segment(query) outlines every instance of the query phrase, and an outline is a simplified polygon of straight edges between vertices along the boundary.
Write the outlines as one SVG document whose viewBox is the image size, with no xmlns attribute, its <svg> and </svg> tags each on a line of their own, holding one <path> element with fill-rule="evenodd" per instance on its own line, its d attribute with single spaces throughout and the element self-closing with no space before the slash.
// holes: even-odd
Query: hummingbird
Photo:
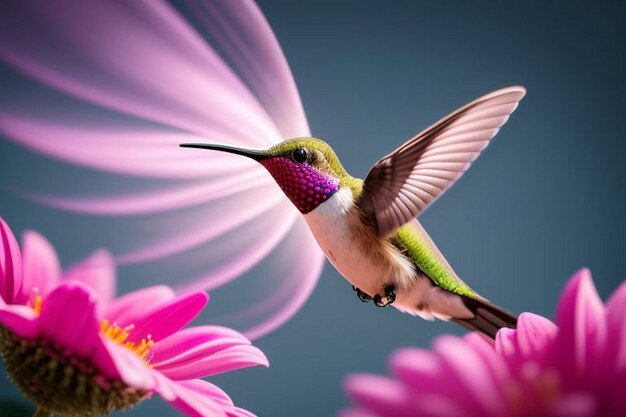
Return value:
<svg viewBox="0 0 626 417">
<path fill-rule="evenodd" d="M 218 144 L 187 143 L 179 146 L 226 152 L 250 158 L 263 165 L 284 193 L 301 213 L 320 247 L 328 259 L 353 288 L 360 300 L 381 307 L 391 305 L 399 310 L 430 320 L 436 318 L 457 323 L 470 330 L 479 331 L 492 338 L 502 327 L 515 328 L 517 317 L 488 301 L 461 280 L 416 218 L 422 213 L 465 172 L 517 107 L 526 92 L 524 87 L 514 86 L 498 90 L 474 100 L 427 128 L 375 163 L 364 180 L 348 174 L 330 145 L 316 137 L 301 137 L 287 140 L 265 150 L 244 149 Z"/>
</svg>

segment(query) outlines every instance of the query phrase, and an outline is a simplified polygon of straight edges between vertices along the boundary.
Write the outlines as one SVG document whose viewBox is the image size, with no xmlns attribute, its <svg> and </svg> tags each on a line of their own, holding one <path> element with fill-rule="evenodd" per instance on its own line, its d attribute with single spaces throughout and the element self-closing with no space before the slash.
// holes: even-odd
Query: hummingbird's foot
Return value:
<svg viewBox="0 0 626 417">
<path fill-rule="evenodd" d="M 374 304 L 378 307 L 385 307 L 395 302 L 396 298 L 396 290 L 394 285 L 389 285 L 384 288 L 385 296 L 382 298 L 380 294 L 376 294 L 373 298 Z"/>
<path fill-rule="evenodd" d="M 352 287 L 353 289 L 356 293 L 359 300 L 363 302 L 368 302 L 372 300 L 372 297 L 365 293 L 361 290 L 355 286 L 353 285 Z"/>
</svg>

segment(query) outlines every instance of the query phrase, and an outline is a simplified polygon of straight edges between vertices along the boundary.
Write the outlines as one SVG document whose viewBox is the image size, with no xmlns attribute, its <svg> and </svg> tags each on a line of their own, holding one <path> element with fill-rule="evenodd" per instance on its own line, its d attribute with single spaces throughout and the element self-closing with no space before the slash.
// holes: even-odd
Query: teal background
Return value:
<svg viewBox="0 0 626 417">
<path fill-rule="evenodd" d="M 580 267 L 590 267 L 601 296 L 605 299 L 626 276 L 625 229 L 626 197 L 626 142 L 623 131 L 626 108 L 624 75 L 626 71 L 624 15 L 624 2 L 506 2 L 260 1 L 260 5 L 274 29 L 294 73 L 314 135 L 330 142 L 351 174 L 363 177 L 375 161 L 423 128 L 476 97 L 501 87 L 520 83 L 528 88 L 528 94 L 497 138 L 466 175 L 419 219 L 462 278 L 483 295 L 515 312 L 532 311 L 552 318 L 563 283 Z M 441 322 L 429 323 L 388 309 L 382 310 L 360 303 L 339 275 L 328 263 L 313 296 L 298 315 L 281 329 L 255 342 L 269 357 L 272 367 L 244 370 L 211 379 L 231 394 L 236 403 L 262 416 L 327 416 L 348 405 L 340 386 L 344 375 L 355 371 L 386 373 L 386 357 L 401 346 L 427 346 L 439 333 L 463 333 L 453 325 Z M 8 188 L 29 180 L 53 184 L 66 178 L 63 166 L 28 153 L 0 139 L 0 212 L 17 234 L 30 227 L 41 231 L 55 244 L 64 263 L 84 255 L 98 244 L 83 237 L 80 229 L 90 222 L 43 208 L 15 196 Z M 0 416 L 28 416 L 33 410 L 2 374 L 0 378 Z M 176 412 L 155 398 L 123 415 L 130 416 L 176 416 Z M 0 87 L 13 85 L 15 76 L 0 66 Z M 41 179 L 41 171 L 58 165 L 58 177 Z M 121 268 L 120 277 L 139 273 L 136 268 Z"/>
</svg>

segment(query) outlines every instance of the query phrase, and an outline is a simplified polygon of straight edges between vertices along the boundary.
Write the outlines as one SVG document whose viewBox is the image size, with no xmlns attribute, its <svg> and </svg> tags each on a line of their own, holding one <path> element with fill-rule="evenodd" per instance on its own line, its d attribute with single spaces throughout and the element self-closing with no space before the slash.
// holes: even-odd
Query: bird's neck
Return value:
<svg viewBox="0 0 626 417">
<path fill-rule="evenodd" d="M 349 175 L 343 175 L 339 180 L 339 185 L 340 189 L 342 188 L 346 188 L 350 190 L 355 201 L 359 198 L 362 192 L 363 186 L 363 179 L 353 177 Z"/>
</svg>

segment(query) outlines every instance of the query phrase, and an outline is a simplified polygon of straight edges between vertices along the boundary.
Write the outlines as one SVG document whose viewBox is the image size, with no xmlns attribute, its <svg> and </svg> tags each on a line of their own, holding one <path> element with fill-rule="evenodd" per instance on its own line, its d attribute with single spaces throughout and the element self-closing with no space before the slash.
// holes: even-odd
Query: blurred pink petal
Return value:
<svg viewBox="0 0 626 417">
<path fill-rule="evenodd" d="M 506 386 L 499 383 L 499 381 L 507 380 L 511 378 L 511 369 L 508 365 L 507 361 L 498 356 L 494 356 L 494 343 L 493 339 L 485 337 L 484 335 L 476 332 L 472 332 L 463 337 L 464 342 L 473 349 L 475 353 L 480 359 L 484 367 L 482 371 L 486 374 L 485 379 L 491 382 L 491 394 L 492 398 L 489 399 L 490 404 L 482 408 L 490 409 L 492 413 L 497 414 L 505 412 L 508 408 L 506 398 L 509 394 Z M 486 391 L 490 388 L 485 386 L 482 390 Z"/>
<path fill-rule="evenodd" d="M 115 128 L 94 121 L 92 126 L 83 126 L 86 121 L 80 120 L 71 123 L 57 120 L 50 121 L 34 116 L 16 115 L 10 112 L 0 111 L 0 130 L 9 138 L 24 146 L 52 157 L 84 166 L 127 175 L 162 178 L 202 179 L 208 176 L 229 173 L 250 169 L 255 170 L 250 162 L 244 159 L 206 153 L 195 154 L 177 146 L 181 143 L 206 141 L 206 136 L 200 136 L 160 130 L 152 128 L 121 127 Z M 220 134 L 212 134 L 207 137 L 220 137 L 225 136 Z M 42 141 L 42 136 L 49 140 Z"/>
<path fill-rule="evenodd" d="M 2 43 L 0 55 L 8 62 L 30 76 L 61 91 L 104 107 L 204 135 L 207 125 L 224 125 L 223 120 L 238 120 L 227 125 L 231 135 L 265 129 L 265 136 L 273 134 L 271 120 L 238 78 L 180 15 L 165 2 L 157 1 L 143 3 L 86 5 L 82 2 L 69 0 L 63 5 L 46 6 L 38 3 L 21 2 L 12 5 L 11 15 L 3 12 L 0 22 L 2 39 L 20 39 L 19 45 Z M 42 37 L 50 47 L 56 47 L 54 55 L 43 48 L 38 39 L 28 36 L 28 25 L 23 25 L 25 21 L 37 26 Z M 73 16 L 82 16 L 79 21 Z"/>
<path fill-rule="evenodd" d="M 608 354 L 614 357 L 614 361 L 611 365 L 620 373 L 626 373 L 626 343 L 623 342 L 626 340 L 626 320 L 623 319 L 626 317 L 626 282 L 623 282 L 608 300 L 606 304 L 608 337 L 610 340 L 609 345 L 616 348 Z"/>
<path fill-rule="evenodd" d="M 596 404 L 596 400 L 592 395 L 581 393 L 572 393 L 574 394 L 565 395 L 556 401 L 552 408 L 551 416 L 558 417 L 588 417 L 597 416 L 598 405 Z"/>
<path fill-rule="evenodd" d="M 245 210 L 241 210 L 237 200 L 226 209 L 232 215 L 225 218 L 220 222 L 207 223 L 205 227 L 197 227 L 199 223 L 192 221 L 187 230 L 168 236 L 161 241 L 149 245 L 139 250 L 119 255 L 116 260 L 123 263 L 132 263 L 149 261 L 173 255 L 196 247 L 208 241 L 218 237 L 247 222 L 275 208 L 281 204 L 282 196 L 272 196 L 268 198 L 263 198 L 267 193 L 267 186 L 253 190 L 248 194 L 256 196 L 258 202 Z"/>
<path fill-rule="evenodd" d="M 568 282 L 559 301 L 556 313 L 556 323 L 559 329 L 557 341 L 558 356 L 563 372 L 572 373 L 568 380 L 575 381 L 581 378 L 591 378 L 596 368 L 601 367 L 607 337 L 606 326 L 605 309 L 592 281 L 589 269 L 583 268 Z"/>
<path fill-rule="evenodd" d="M 113 300 L 116 290 L 115 264 L 111 255 L 107 250 L 98 250 L 87 258 L 68 268 L 63 274 L 63 279 L 69 281 L 77 281 L 82 282 L 94 290 L 98 295 L 99 300 L 104 306 Z"/>
<path fill-rule="evenodd" d="M 199 204 L 203 204 L 235 194 L 247 191 L 268 183 L 268 179 L 260 177 L 254 168 L 249 171 L 235 176 L 229 176 L 218 182 L 214 180 L 188 186 L 172 188 L 149 193 L 122 195 L 110 197 L 78 198 L 49 196 L 29 193 L 25 192 L 21 193 L 29 199 L 58 208 L 79 213 L 90 214 L 97 214 L 109 216 L 118 216 L 139 215 L 178 209 Z"/>
<path fill-rule="evenodd" d="M 345 380 L 345 386 L 352 400 L 362 407 L 367 409 L 378 415 L 393 416 L 401 417 L 410 416 L 411 412 L 409 405 L 410 403 L 410 397 L 403 385 L 388 378 L 369 375 L 355 375 Z"/>
<path fill-rule="evenodd" d="M 413 348 L 402 348 L 393 353 L 390 359 L 390 367 L 394 376 L 411 390 L 426 393 L 430 392 L 435 393 L 446 388 L 441 383 L 439 376 L 441 375 L 442 365 L 437 357 L 431 352 L 426 350 Z"/>
<path fill-rule="evenodd" d="M 60 279 L 61 275 L 61 267 L 56 252 L 52 246 L 43 236 L 36 232 L 32 231 L 27 231 L 23 234 L 22 245 L 23 279 L 23 286 L 20 301 L 24 303 L 30 299 L 33 289 L 37 289 L 38 294 L 45 296 L 51 288 L 55 287 Z"/>
<path fill-rule="evenodd" d="M 18 244 L 12 232 L 4 220 L 0 218 L 0 286 L 0 297 L 8 304 L 13 303 L 14 298 L 21 292 L 22 286 L 22 259 Z"/>
<path fill-rule="evenodd" d="M 264 317 L 264 320 L 242 332 L 245 336 L 253 340 L 276 329 L 289 320 L 302 306 L 306 302 L 316 285 L 321 274 L 325 259 L 309 229 L 302 219 L 298 219 L 295 225 L 286 236 L 282 243 L 281 248 L 275 253 L 279 261 L 274 271 L 277 276 L 286 278 L 273 288 L 270 296 L 263 297 L 257 306 L 244 312 L 248 312 L 253 317 Z"/>
<path fill-rule="evenodd" d="M 32 1 L 6 1 L 0 7 L 0 60 L 34 82 L 19 104 L 0 107 L 0 131 L 10 140 L 41 153 L 82 166 L 151 180 L 151 192 L 137 193 L 113 175 L 104 189 L 120 190 L 115 194 L 78 195 L 70 181 L 61 191 L 18 191 L 34 200 L 66 210 L 108 216 L 112 225 L 120 225 L 118 217 L 160 215 L 158 228 L 151 228 L 151 237 L 147 239 L 141 228 L 143 217 L 134 222 L 122 246 L 113 249 L 117 263 L 157 262 L 173 254 L 188 271 L 174 271 L 182 292 L 225 285 L 254 268 L 266 256 L 271 266 L 282 258 L 293 259 L 292 265 L 263 271 L 275 279 L 271 286 L 252 279 L 247 285 L 257 298 L 241 303 L 245 308 L 223 314 L 251 337 L 259 337 L 277 328 L 291 317 L 307 299 L 320 275 L 323 257 L 310 232 L 266 172 L 245 159 L 213 152 L 191 152 L 177 147 L 182 142 L 215 142 L 263 149 L 287 138 L 311 135 L 291 71 L 270 26 L 256 4 L 220 0 L 171 4 L 161 1 L 88 5 L 76 0 L 64 0 L 61 5 L 45 5 Z M 247 243 L 237 255 L 219 247 L 213 253 L 222 261 L 211 265 L 192 252 L 251 223 L 267 225 L 266 230 L 247 231 Z M 290 254 L 285 243 L 297 241 L 300 253 Z M 276 303 L 273 288 L 281 288 L 283 302 Z M 37 27 L 41 36 L 31 37 L 31 27 Z M 189 215 L 189 208 L 197 208 L 198 215 Z M 93 235 L 94 245 L 102 239 Z M 184 17 L 193 16 L 193 24 Z"/>
<path fill-rule="evenodd" d="M 552 344 L 558 330 L 555 324 L 547 319 L 532 313 L 524 313 L 519 316 L 517 329 L 504 329 L 497 334 L 495 346 L 496 350 L 500 356 L 507 357 L 508 360 L 514 363 L 529 358 L 533 358 L 536 360 L 545 356 L 547 346 Z"/>
<path fill-rule="evenodd" d="M 265 239 L 258 241 L 252 241 L 246 238 L 243 243 L 237 247 L 237 254 L 233 257 L 224 257 L 223 262 L 216 264 L 208 274 L 191 279 L 190 283 L 179 287 L 179 291 L 186 292 L 202 289 L 211 290 L 223 286 L 258 264 L 261 261 L 284 239 L 286 234 L 291 230 L 293 225 L 297 219 L 296 214 L 291 210 L 286 210 L 284 206 L 275 209 L 281 216 L 283 220 L 279 225 L 267 224 L 262 227 L 268 231 L 264 234 Z"/>
<path fill-rule="evenodd" d="M 457 383 L 454 385 L 456 394 L 460 397 L 464 404 L 464 410 L 476 413 L 483 413 L 487 415 L 498 415 L 501 411 L 496 393 L 498 382 L 487 370 L 486 364 L 478 352 L 464 340 L 456 337 L 448 336 L 441 336 L 434 342 L 434 347 L 442 364 L 442 373 L 448 375 L 448 380 L 453 380 Z"/>
<path fill-rule="evenodd" d="M 275 123 L 283 138 L 297 137 L 309 130 L 300 99 L 298 91 L 280 46 L 269 25 L 255 2 L 245 2 L 234 7 L 227 1 L 200 2 L 185 1 L 195 15 L 202 21 L 204 29 L 213 36 L 217 44 L 222 45 L 225 52 L 252 91 Z M 257 22 L 253 26 L 250 22 Z"/>
<path fill-rule="evenodd" d="M 626 376 L 622 356 L 626 345 L 625 326 L 626 285 L 622 284 L 605 305 L 600 300 L 588 270 L 584 269 L 573 276 L 565 287 L 559 301 L 557 311 L 557 326 L 545 318 L 529 313 L 520 315 L 517 329 L 503 329 L 498 332 L 494 343 L 477 334 L 469 334 L 464 337 L 444 336 L 437 338 L 432 350 L 405 348 L 394 353 L 390 360 L 392 378 L 361 374 L 347 377 L 346 389 L 355 406 L 354 410 L 340 413 L 341 416 L 398 416 L 481 417 L 485 416 L 552 417 L 563 416 L 597 417 L 626 415 Z"/>
</svg>

